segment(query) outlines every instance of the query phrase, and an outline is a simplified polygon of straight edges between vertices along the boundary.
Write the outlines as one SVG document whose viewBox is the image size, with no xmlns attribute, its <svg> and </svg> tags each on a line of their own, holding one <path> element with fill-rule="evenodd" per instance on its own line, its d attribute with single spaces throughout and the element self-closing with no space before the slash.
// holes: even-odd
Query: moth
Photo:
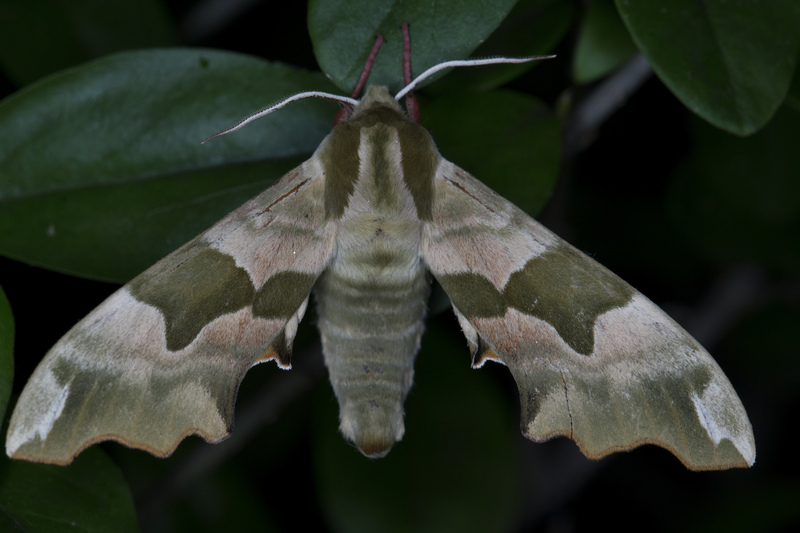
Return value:
<svg viewBox="0 0 800 533">
<path fill-rule="evenodd" d="M 669 449 L 690 469 L 720 469 L 753 465 L 755 458 L 754 436 L 745 409 L 720 367 L 692 337 L 642 294 L 439 154 L 430 133 L 420 125 L 412 90 L 421 79 L 449 66 L 532 60 L 473 60 L 442 63 L 411 82 L 408 31 L 404 26 L 406 88 L 393 98 L 385 87 L 370 85 L 362 99 L 356 100 L 381 41 L 377 41 L 353 98 L 325 95 L 349 106 L 312 157 L 253 199 L 122 287 L 66 334 L 46 355 L 23 391 L 10 422 L 5 448 L 11 458 L 66 465 L 87 446 L 109 439 L 164 457 L 184 438 L 192 433 L 218 443 L 232 432 L 235 396 L 247 369 L 273 359 L 281 368 L 290 369 L 292 343 L 313 291 L 316 301 L 325 362 L 340 408 L 340 431 L 367 457 L 383 457 L 404 434 L 403 403 L 412 385 L 414 360 L 420 346 L 432 277 L 448 295 L 477 369 L 489 360 L 507 365 L 519 388 L 523 434 L 536 442 L 566 435 L 591 459 L 648 443 Z M 227 133 L 306 94 L 289 99 L 242 122 Z M 405 96 L 409 114 L 397 103 Z"/>
</svg>

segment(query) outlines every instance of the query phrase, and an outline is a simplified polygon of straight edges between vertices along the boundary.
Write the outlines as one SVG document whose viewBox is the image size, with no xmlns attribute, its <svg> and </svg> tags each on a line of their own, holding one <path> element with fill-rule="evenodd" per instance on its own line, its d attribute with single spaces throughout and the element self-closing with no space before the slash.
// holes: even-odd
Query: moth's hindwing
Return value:
<svg viewBox="0 0 800 533">
<path fill-rule="evenodd" d="M 713 469 L 752 465 L 756 457 L 752 428 L 740 400 L 727 379 L 710 355 L 664 312 L 621 279 L 556 236 L 454 164 L 443 160 L 436 175 L 432 221 L 423 229 L 422 256 L 434 276 L 448 294 L 473 353 L 473 366 L 481 366 L 487 359 L 506 363 L 517 383 L 521 398 L 523 434 L 537 442 L 561 435 L 573 438 L 588 457 L 595 458 L 648 443 L 666 447 L 692 469 Z"/>
<path fill-rule="evenodd" d="M 160 456 L 169 455 L 184 437 L 194 433 L 213 443 L 226 437 L 232 429 L 235 396 L 244 373 L 256 363 L 274 359 L 284 368 L 290 367 L 290 348 L 314 282 L 329 262 L 334 246 L 334 232 L 324 217 L 324 182 L 317 160 L 313 157 L 271 187 L 121 288 L 65 335 L 46 356 L 25 387 L 11 419 L 6 446 L 11 457 L 66 465 L 85 447 L 102 440 L 115 440 Z"/>
</svg>

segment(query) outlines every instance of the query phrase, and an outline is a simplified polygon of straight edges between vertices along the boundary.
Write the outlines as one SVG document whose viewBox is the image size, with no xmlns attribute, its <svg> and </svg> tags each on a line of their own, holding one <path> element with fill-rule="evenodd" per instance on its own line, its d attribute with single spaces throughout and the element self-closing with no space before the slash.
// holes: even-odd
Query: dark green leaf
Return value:
<svg viewBox="0 0 800 533">
<path fill-rule="evenodd" d="M 118 469 L 99 448 L 95 447 L 85 451 L 68 467 L 37 464 L 9 459 L 3 453 L 0 459 L 0 530 L 7 532 L 121 532 L 138 530 L 133 501 L 128 487 Z M 4 423 L 2 435 L 5 435 L 8 425 Z"/>
<path fill-rule="evenodd" d="M 589 5 L 581 27 L 580 33 L 576 46 L 573 64 L 573 77 L 577 83 L 588 83 L 606 75 L 620 66 L 632 57 L 636 52 L 636 47 L 632 41 L 613 4 L 613 0 L 596 0 Z"/>
<path fill-rule="evenodd" d="M 738 138 L 714 129 L 697 120 L 692 129 L 695 149 L 677 170 L 669 198 L 673 218 L 700 254 L 715 263 L 761 262 L 774 268 L 796 271 L 800 266 L 800 182 L 800 153 L 796 148 L 800 132 L 800 111 L 783 107 L 763 130 L 747 139 Z"/>
<path fill-rule="evenodd" d="M 369 79 L 370 83 L 388 86 L 393 93 L 404 86 L 402 63 L 403 40 L 401 26 L 405 23 L 410 23 L 412 71 L 415 77 L 428 68 L 443 61 L 467 58 L 498 26 L 514 5 L 515 0 L 500 0 L 493 2 L 478 0 L 466 0 L 450 3 L 432 3 L 426 0 L 311 0 L 309 4 L 309 29 L 319 65 L 335 84 L 348 93 L 354 88 L 377 36 L 381 34 L 386 38 Z"/>
<path fill-rule="evenodd" d="M 4 0 L 0 20 L 0 66 L 9 78 L 21 86 L 32 82 L 50 73 L 108 54 L 128 49 L 172 45 L 176 40 L 167 12 L 159 0 L 117 0 L 113 2 L 86 0 Z"/>
<path fill-rule="evenodd" d="M 660 78 L 689 109 L 718 127 L 740 135 L 749 135 L 763 126 L 773 115 L 786 95 L 800 49 L 800 4 L 795 0 L 743 0 L 736 2 L 721 0 L 674 0 L 667 4 L 626 0 L 616 0 L 617 7 L 634 40 Z"/>
<path fill-rule="evenodd" d="M 0 289 L 0 420 L 4 417 L 5 411 L 10 394 L 13 380 L 13 370 L 14 324 L 12 312 L 8 301 L 1 286 Z"/>
<path fill-rule="evenodd" d="M 423 106 L 423 125 L 430 129 L 443 156 L 469 172 L 500 194 L 511 200 L 528 213 L 536 214 L 548 199 L 558 176 L 560 161 L 560 131 L 558 122 L 543 103 L 525 94 L 504 90 L 478 94 L 463 94 L 440 98 Z"/>
<path fill-rule="evenodd" d="M 330 128 L 335 105 L 317 100 L 296 103 L 237 132 L 201 145 L 200 141 L 262 107 L 290 94 L 309 89 L 331 90 L 323 76 L 237 54 L 197 49 L 172 49 L 118 54 L 54 76 L 24 90 L 0 103 L 0 176 L 0 253 L 55 270 L 107 280 L 124 281 L 186 241 L 261 190 L 313 151 Z"/>
<path fill-rule="evenodd" d="M 491 371 L 470 369 L 469 354 L 458 331 L 444 334 L 441 326 L 433 325 L 425 335 L 416 365 L 416 382 L 406 402 L 406 434 L 384 459 L 370 461 L 343 440 L 336 430 L 336 406 L 329 393 L 325 397 L 329 410 L 319 412 L 315 464 L 318 474 L 318 487 L 321 504 L 333 531 L 367 532 L 436 531 L 482 532 L 511 530 L 515 514 L 519 470 L 512 441 L 519 436 L 510 402 L 505 402 L 491 379 Z"/>
</svg>

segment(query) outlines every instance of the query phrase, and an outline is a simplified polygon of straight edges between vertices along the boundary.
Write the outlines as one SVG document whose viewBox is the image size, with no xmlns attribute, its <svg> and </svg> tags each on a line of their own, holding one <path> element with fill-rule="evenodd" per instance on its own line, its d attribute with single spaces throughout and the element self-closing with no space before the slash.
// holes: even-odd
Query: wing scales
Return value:
<svg viewBox="0 0 800 533">
<path fill-rule="evenodd" d="M 744 408 L 725 375 L 708 353 L 664 312 L 621 279 L 555 235 L 461 169 L 443 160 L 436 175 L 432 220 L 423 229 L 422 257 L 449 296 L 474 355 L 473 366 L 480 366 L 486 360 L 496 360 L 507 365 L 517 383 L 521 401 L 523 434 L 537 442 L 564 435 L 575 440 L 586 455 L 595 458 L 648 443 L 666 447 L 692 469 L 713 469 L 752 465 L 756 456 L 752 430 Z"/>
<path fill-rule="evenodd" d="M 256 363 L 274 359 L 284 368 L 290 367 L 290 347 L 315 280 L 327 265 L 334 250 L 334 233 L 325 217 L 323 198 L 324 182 L 317 162 L 312 158 L 199 236 L 154 265 L 110 297 L 70 331 L 48 353 L 24 389 L 11 420 L 6 451 L 13 457 L 66 465 L 83 449 L 101 440 L 114 440 L 162 456 L 169 455 L 184 437 L 194 433 L 213 443 L 224 439 L 232 429 L 234 404 L 238 386 L 247 370 Z M 290 289 L 276 290 L 288 279 L 292 282 Z"/>
</svg>

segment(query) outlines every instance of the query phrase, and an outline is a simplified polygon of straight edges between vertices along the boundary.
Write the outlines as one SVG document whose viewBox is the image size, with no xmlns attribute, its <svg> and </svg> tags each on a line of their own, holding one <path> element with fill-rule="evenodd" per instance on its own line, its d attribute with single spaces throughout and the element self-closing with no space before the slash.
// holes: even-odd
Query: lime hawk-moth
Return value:
<svg viewBox="0 0 800 533">
<path fill-rule="evenodd" d="M 368 457 L 382 457 L 404 435 L 403 404 L 412 384 L 414 360 L 420 345 L 432 277 L 440 284 L 449 297 L 472 354 L 473 368 L 492 360 L 507 365 L 519 387 L 523 433 L 536 442 L 567 435 L 592 459 L 650 442 L 668 449 L 693 470 L 751 466 L 755 459 L 754 438 L 748 417 L 729 381 L 710 355 L 685 331 L 643 295 L 439 154 L 430 133 L 418 124 L 419 114 L 412 91 L 418 80 L 446 67 L 531 60 L 473 60 L 442 63 L 411 82 L 406 26 L 405 89 L 393 98 L 384 86 L 369 85 L 362 99 L 356 100 L 381 41 L 376 43 L 353 98 L 321 95 L 345 103 L 337 124 L 310 158 L 253 199 L 122 287 L 67 333 L 48 353 L 26 385 L 13 414 L 6 442 L 7 455 L 16 458 L 64 465 L 91 444 L 110 439 L 166 457 L 186 435 L 195 434 L 216 443 L 232 432 L 235 396 L 246 371 L 257 363 L 273 360 L 282 368 L 290 369 L 291 345 L 313 292 L 316 299 L 325 360 L 339 404 L 341 432 Z M 255 115 L 226 132 L 308 94 L 303 93 Z M 407 113 L 397 102 L 405 97 Z"/>
</svg>

